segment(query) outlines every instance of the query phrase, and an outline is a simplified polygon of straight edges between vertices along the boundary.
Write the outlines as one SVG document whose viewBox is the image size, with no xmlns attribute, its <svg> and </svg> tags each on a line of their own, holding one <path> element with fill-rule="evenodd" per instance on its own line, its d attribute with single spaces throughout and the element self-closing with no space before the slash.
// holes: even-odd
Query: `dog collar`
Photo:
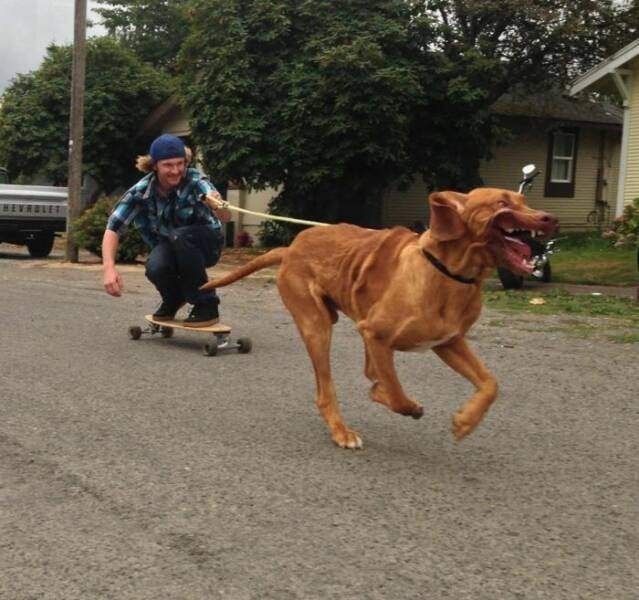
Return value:
<svg viewBox="0 0 639 600">
<path fill-rule="evenodd" d="M 459 282 L 466 284 L 476 284 L 476 278 L 467 278 L 460 275 L 456 275 L 450 272 L 444 264 L 440 262 L 437 258 L 427 251 L 422 248 L 422 252 L 424 255 L 431 263 L 434 266 L 441 272 L 445 275 Z"/>
</svg>

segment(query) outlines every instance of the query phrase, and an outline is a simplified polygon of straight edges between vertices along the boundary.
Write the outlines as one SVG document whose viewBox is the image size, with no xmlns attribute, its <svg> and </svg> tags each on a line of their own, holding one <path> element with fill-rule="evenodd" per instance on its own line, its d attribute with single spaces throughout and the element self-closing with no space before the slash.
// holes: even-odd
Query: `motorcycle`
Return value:
<svg viewBox="0 0 639 600">
<path fill-rule="evenodd" d="M 553 239 L 546 241 L 541 241 L 529 234 L 521 239 L 531 248 L 531 257 L 534 262 L 534 268 L 531 274 L 532 277 L 540 281 L 549 282 L 552 274 L 550 262 L 550 256 L 559 251 L 555 246 L 557 240 Z M 498 276 L 504 289 L 519 289 L 523 286 L 524 280 L 524 276 L 514 273 L 506 268 L 498 268 Z M 534 164 L 530 164 L 523 167 L 523 177 L 519 184 L 518 193 L 523 194 L 531 187 L 534 180 L 540 173 Z"/>
</svg>

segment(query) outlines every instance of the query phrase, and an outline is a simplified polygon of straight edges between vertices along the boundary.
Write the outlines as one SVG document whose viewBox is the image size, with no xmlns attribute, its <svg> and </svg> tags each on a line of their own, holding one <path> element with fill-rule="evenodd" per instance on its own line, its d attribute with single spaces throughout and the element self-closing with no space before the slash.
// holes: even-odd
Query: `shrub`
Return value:
<svg viewBox="0 0 639 600">
<path fill-rule="evenodd" d="M 258 234 L 261 245 L 268 248 L 274 247 L 287 246 L 291 243 L 297 234 L 304 227 L 297 225 L 268 220 L 269 221 L 262 221 Z"/>
<path fill-rule="evenodd" d="M 95 204 L 85 210 L 80 217 L 72 223 L 71 234 L 77 245 L 101 257 L 102 256 L 101 247 L 104 232 L 110 213 L 119 198 L 114 196 L 101 196 Z M 124 232 L 120 232 L 120 241 L 117 256 L 117 262 L 134 262 L 137 256 L 146 254 L 148 249 L 137 229 L 131 227 Z"/>
<path fill-rule="evenodd" d="M 250 234 L 246 230 L 242 230 L 244 231 L 239 232 L 237 236 L 236 242 L 238 247 L 244 248 L 248 248 L 253 247 L 254 241 Z"/>
<path fill-rule="evenodd" d="M 623 248 L 639 248 L 639 198 L 635 198 L 632 203 L 626 206 L 621 216 L 614 220 L 612 229 L 606 231 L 602 234 L 604 238 L 611 240 L 614 247 Z"/>
</svg>

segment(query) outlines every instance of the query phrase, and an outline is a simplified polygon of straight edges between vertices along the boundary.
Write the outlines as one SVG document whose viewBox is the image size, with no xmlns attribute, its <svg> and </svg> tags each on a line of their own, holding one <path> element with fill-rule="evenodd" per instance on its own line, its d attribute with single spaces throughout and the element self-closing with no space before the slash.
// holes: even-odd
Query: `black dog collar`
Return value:
<svg viewBox="0 0 639 600">
<path fill-rule="evenodd" d="M 466 284 L 476 284 L 476 279 L 472 278 L 467 278 L 460 275 L 456 275 L 450 272 L 444 264 L 440 262 L 437 258 L 422 248 L 422 252 L 427 259 L 441 272 L 445 275 L 459 282 Z"/>
</svg>

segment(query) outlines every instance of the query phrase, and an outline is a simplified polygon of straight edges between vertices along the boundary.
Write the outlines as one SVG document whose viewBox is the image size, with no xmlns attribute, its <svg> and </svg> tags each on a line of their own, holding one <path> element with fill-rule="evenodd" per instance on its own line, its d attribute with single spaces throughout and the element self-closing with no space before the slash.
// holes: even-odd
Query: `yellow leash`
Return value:
<svg viewBox="0 0 639 600">
<path fill-rule="evenodd" d="M 327 226 L 331 224 L 325 223 L 312 221 L 280 216 L 253 211 L 245 209 L 232 205 L 225 201 L 223 202 L 222 208 L 255 216 L 262 217 L 266 219 L 280 221 L 289 222 L 303 225 L 318 226 Z"/>
</svg>

